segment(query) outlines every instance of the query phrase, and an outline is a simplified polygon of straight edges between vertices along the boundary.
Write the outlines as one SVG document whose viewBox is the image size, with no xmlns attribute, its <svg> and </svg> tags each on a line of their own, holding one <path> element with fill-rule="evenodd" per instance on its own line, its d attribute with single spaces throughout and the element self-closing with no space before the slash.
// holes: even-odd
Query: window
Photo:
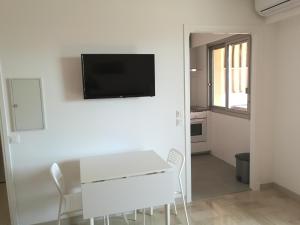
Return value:
<svg viewBox="0 0 300 225">
<path fill-rule="evenodd" d="M 210 68 L 209 72 L 210 100 L 210 105 L 213 111 L 224 113 L 241 117 L 249 118 L 250 101 L 249 96 L 250 91 L 249 86 L 250 70 L 249 72 L 250 64 L 250 35 L 236 35 L 209 46 L 209 54 Z"/>
</svg>

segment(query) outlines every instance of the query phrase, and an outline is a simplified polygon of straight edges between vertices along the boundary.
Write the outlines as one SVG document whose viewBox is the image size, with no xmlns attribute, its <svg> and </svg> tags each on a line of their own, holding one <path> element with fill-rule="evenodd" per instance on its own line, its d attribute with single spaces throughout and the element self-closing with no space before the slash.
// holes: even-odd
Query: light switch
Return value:
<svg viewBox="0 0 300 225">
<path fill-rule="evenodd" d="M 182 124 L 182 120 L 183 118 L 182 117 L 182 113 L 178 110 L 176 110 L 176 126 L 180 126 Z"/>
<path fill-rule="evenodd" d="M 182 115 L 180 111 L 176 110 L 176 118 L 182 118 Z"/>
</svg>

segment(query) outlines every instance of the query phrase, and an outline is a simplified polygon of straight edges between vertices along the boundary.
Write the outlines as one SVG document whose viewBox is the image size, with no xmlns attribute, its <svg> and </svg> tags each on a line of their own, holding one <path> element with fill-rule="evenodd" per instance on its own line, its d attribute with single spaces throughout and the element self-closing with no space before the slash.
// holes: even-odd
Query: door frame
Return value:
<svg viewBox="0 0 300 225">
<path fill-rule="evenodd" d="M 3 157 L 4 168 L 7 193 L 9 209 L 11 224 L 14 225 L 18 225 L 18 218 L 17 209 L 16 196 L 14 180 L 13 165 L 11 154 L 10 141 L 10 136 L 8 118 L 7 116 L 9 112 L 8 111 L 9 107 L 8 106 L 8 101 L 6 97 L 5 78 L 4 80 L 1 63 L 0 61 L 0 128 Z"/>
<path fill-rule="evenodd" d="M 249 185 L 252 190 L 259 190 L 260 186 L 258 177 L 259 179 L 258 171 L 256 168 L 258 163 L 255 157 L 255 128 L 255 118 L 254 114 L 255 110 L 255 96 L 254 89 L 258 65 L 253 65 L 257 63 L 253 56 L 258 54 L 259 50 L 258 47 L 259 37 L 258 37 L 260 30 L 259 26 L 212 26 L 190 25 L 183 25 L 184 57 L 184 97 L 185 133 L 185 142 L 186 172 L 185 176 L 186 180 L 186 193 L 187 201 L 190 202 L 192 201 L 192 191 L 191 168 L 191 148 L 190 125 L 190 66 L 190 34 L 193 33 L 223 33 L 242 34 L 240 33 L 250 34 L 252 38 L 252 49 L 250 74 L 251 90 L 250 95 L 251 103 L 250 112 L 251 116 L 250 125 L 250 152 L 251 156 L 250 167 L 250 183 Z"/>
</svg>

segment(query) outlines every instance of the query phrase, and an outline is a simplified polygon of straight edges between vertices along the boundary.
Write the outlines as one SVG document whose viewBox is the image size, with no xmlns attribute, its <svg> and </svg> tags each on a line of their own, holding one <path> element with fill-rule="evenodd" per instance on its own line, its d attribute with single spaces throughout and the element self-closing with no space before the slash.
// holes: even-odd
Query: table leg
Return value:
<svg viewBox="0 0 300 225">
<path fill-rule="evenodd" d="M 108 225 L 110 225 L 109 216 L 110 215 L 106 216 L 107 224 Z"/>
<path fill-rule="evenodd" d="M 170 204 L 166 204 L 165 207 L 165 225 L 170 225 Z"/>
<path fill-rule="evenodd" d="M 138 220 L 137 219 L 137 210 L 134 210 L 134 221 Z"/>
<path fill-rule="evenodd" d="M 94 225 L 94 218 L 90 218 L 90 225 Z"/>
</svg>

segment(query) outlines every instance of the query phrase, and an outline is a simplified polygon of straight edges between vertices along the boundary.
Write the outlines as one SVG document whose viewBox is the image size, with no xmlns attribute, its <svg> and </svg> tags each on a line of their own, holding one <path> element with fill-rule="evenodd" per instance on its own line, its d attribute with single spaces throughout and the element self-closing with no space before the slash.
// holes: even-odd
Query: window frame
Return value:
<svg viewBox="0 0 300 225">
<path fill-rule="evenodd" d="M 211 111 L 241 118 L 250 119 L 251 103 L 251 52 L 252 54 L 251 45 L 251 34 L 238 34 L 209 44 L 207 45 L 208 67 L 208 97 L 209 107 Z M 236 44 L 243 43 L 248 42 L 247 56 L 248 70 L 248 76 L 247 99 L 247 110 L 241 110 L 237 109 L 229 108 L 229 46 Z M 219 106 L 215 106 L 213 102 L 214 98 L 213 93 L 213 62 L 212 58 L 213 56 L 212 52 L 216 49 L 220 49 L 221 48 L 225 48 L 225 66 L 226 70 L 225 75 L 225 107 Z"/>
</svg>

